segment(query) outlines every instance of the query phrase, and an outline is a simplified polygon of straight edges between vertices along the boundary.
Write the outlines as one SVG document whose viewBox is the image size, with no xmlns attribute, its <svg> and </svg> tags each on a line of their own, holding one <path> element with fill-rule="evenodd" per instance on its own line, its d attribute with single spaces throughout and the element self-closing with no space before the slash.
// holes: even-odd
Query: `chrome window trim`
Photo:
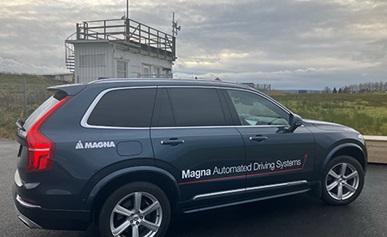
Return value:
<svg viewBox="0 0 387 237">
<path fill-rule="evenodd" d="M 111 126 L 91 125 L 87 123 L 87 121 L 92 112 L 100 100 L 105 94 L 109 92 L 118 90 L 137 89 L 141 89 L 176 88 L 206 88 L 210 89 L 231 90 L 235 90 L 248 92 L 264 98 L 268 100 L 277 106 L 286 113 L 290 116 L 291 112 L 288 109 L 269 97 L 263 93 L 258 91 L 240 88 L 235 88 L 228 86 L 223 86 L 225 87 L 215 85 L 213 86 L 199 86 L 191 85 L 187 86 L 181 85 L 172 86 L 166 85 L 160 85 L 158 86 L 137 86 L 119 87 L 111 88 L 104 90 L 98 94 L 86 111 L 81 120 L 80 125 L 85 128 L 109 129 L 120 130 L 138 130 L 151 129 L 176 129 L 199 128 L 268 128 L 272 127 L 279 128 L 285 128 L 290 126 L 288 125 L 235 125 L 213 126 L 200 126 L 166 127 L 123 127 Z"/>
<path fill-rule="evenodd" d="M 161 129 L 189 129 L 194 128 L 198 129 L 213 128 L 255 128 L 285 128 L 290 126 L 288 125 L 244 125 L 240 126 L 234 125 L 224 125 L 222 126 L 194 126 L 176 127 L 151 127 L 151 129 L 156 129 L 154 130 Z"/>
<path fill-rule="evenodd" d="M 202 194 L 197 195 L 193 197 L 193 201 L 207 199 L 211 198 L 215 198 L 229 195 L 230 194 L 237 194 L 247 192 L 261 191 L 264 190 L 276 188 L 287 187 L 305 184 L 307 184 L 307 180 L 302 180 L 298 181 L 288 182 L 276 184 L 266 185 L 251 187 L 240 189 L 229 190 L 217 192 Z"/>
</svg>

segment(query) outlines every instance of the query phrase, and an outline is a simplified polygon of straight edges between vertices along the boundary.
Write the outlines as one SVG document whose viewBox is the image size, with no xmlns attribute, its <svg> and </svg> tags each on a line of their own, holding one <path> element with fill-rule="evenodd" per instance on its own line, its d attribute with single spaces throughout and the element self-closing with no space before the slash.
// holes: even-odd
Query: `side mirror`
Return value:
<svg viewBox="0 0 387 237">
<path fill-rule="evenodd" d="M 288 132 L 294 132 L 298 127 L 302 126 L 303 122 L 302 117 L 298 116 L 300 115 L 295 114 L 291 114 L 290 116 L 290 120 L 289 122 L 290 128 L 289 126 Z"/>
</svg>

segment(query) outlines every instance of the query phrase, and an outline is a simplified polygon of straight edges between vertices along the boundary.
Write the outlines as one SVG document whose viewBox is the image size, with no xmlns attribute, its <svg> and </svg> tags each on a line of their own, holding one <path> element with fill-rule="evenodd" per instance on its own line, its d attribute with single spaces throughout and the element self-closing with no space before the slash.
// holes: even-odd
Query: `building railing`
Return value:
<svg viewBox="0 0 387 237">
<path fill-rule="evenodd" d="M 175 37 L 131 19 L 108 19 L 110 20 L 87 21 L 76 24 L 76 40 L 108 40 L 125 47 L 129 50 L 154 57 L 162 58 L 173 61 L 176 59 L 175 46 Z"/>
<path fill-rule="evenodd" d="M 74 45 L 69 43 L 68 41 L 73 40 L 75 33 L 74 33 L 68 37 L 65 41 L 65 62 L 66 68 L 70 70 L 70 72 L 74 72 L 75 70 L 75 60 Z"/>
<path fill-rule="evenodd" d="M 136 76 L 139 78 L 173 78 L 173 74 L 172 73 L 164 74 L 140 74 L 140 73 Z"/>
</svg>

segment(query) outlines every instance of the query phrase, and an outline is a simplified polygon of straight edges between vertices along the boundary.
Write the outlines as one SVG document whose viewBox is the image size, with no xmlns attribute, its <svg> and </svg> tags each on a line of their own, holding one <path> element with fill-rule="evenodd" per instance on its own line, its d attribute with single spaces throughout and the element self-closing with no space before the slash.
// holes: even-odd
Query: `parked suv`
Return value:
<svg viewBox="0 0 387 237">
<path fill-rule="evenodd" d="M 19 119 L 17 140 L 20 145 L 18 157 L 20 157 L 14 179 L 14 199 L 21 221 L 31 228 L 84 230 L 91 224 L 96 224 L 102 237 L 113 236 L 164 236 L 173 214 L 189 213 L 307 192 L 319 197 L 328 204 L 339 205 L 349 204 L 358 197 L 363 187 L 367 161 L 367 153 L 363 137 L 359 132 L 341 125 L 302 119 L 266 95 L 249 87 L 229 83 L 206 81 L 138 79 L 104 79 L 81 85 L 56 86 L 48 89 L 56 93 L 45 102 L 24 122 Z"/>
</svg>

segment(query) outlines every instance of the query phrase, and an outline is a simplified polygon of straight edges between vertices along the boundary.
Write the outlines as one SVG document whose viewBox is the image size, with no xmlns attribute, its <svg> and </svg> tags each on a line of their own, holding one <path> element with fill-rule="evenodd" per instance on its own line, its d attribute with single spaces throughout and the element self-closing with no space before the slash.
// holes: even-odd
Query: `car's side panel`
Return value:
<svg viewBox="0 0 387 237">
<path fill-rule="evenodd" d="M 156 165 L 165 162 L 173 166 L 173 170 L 168 172 L 178 174 L 176 178 L 182 193 L 182 200 L 189 200 L 198 194 L 237 188 L 244 188 L 245 184 L 244 157 L 244 153 L 243 142 L 239 133 L 235 128 L 180 128 L 152 129 L 151 133 L 155 156 L 157 160 Z M 176 145 L 163 145 L 162 142 L 172 138 L 184 140 L 184 143 Z"/>
<path fill-rule="evenodd" d="M 174 192 L 170 194 L 176 195 L 176 201 L 180 200 L 180 191 L 175 177 L 165 170 L 153 166 L 135 165 L 131 165 L 126 162 L 120 165 L 121 168 L 117 169 L 114 171 L 109 171 L 103 170 L 98 174 L 93 177 L 85 188 L 84 195 L 87 199 L 86 204 L 87 209 L 91 209 L 95 204 L 95 200 L 98 195 L 100 195 L 104 188 L 110 185 L 114 186 L 115 182 L 122 178 L 123 178 L 128 182 L 141 181 L 141 179 L 157 184 L 160 180 L 171 186 L 171 187 Z"/>
<path fill-rule="evenodd" d="M 247 173 L 247 186 L 253 186 L 279 183 L 287 181 L 310 180 L 314 171 L 315 153 L 314 137 L 306 127 L 300 127 L 291 133 L 281 133 L 279 128 L 273 127 L 253 127 L 249 128 L 243 127 L 237 127 L 241 133 L 245 142 L 246 148 L 246 161 L 251 167 L 251 171 Z M 267 139 L 261 141 L 250 140 L 250 137 L 263 136 Z"/>
</svg>

